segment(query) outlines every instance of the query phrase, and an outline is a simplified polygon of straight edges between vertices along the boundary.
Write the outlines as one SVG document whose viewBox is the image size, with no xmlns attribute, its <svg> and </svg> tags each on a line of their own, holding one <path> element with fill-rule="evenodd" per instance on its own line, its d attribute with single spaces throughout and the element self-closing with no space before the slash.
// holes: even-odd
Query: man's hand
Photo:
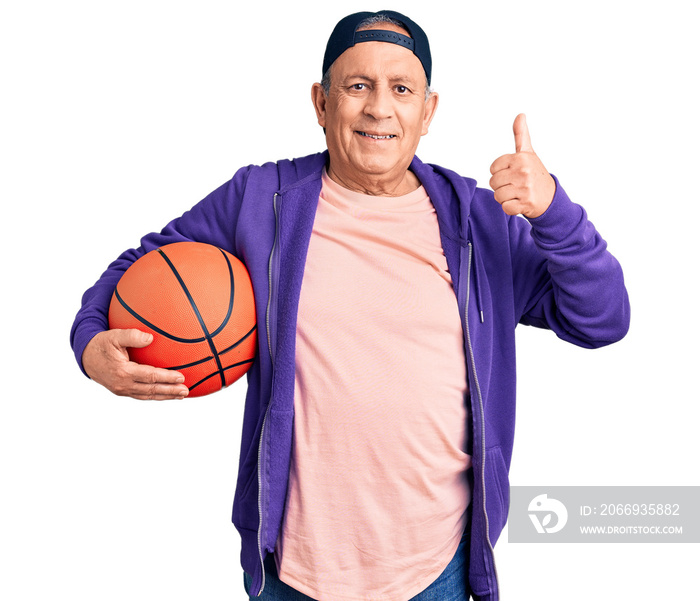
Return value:
<svg viewBox="0 0 700 601">
<path fill-rule="evenodd" d="M 84 350 L 82 357 L 83 367 L 90 378 L 104 386 L 116 395 L 127 396 L 142 400 L 164 400 L 184 398 L 189 392 L 184 383 L 184 376 L 178 372 L 134 363 L 129 359 L 127 348 L 142 348 L 147 346 L 154 340 L 152 335 L 136 329 L 115 329 L 101 332 L 93 337 Z"/>
<path fill-rule="evenodd" d="M 536 218 L 543 214 L 551 203 L 556 189 L 554 180 L 533 150 L 524 113 L 519 114 L 514 121 L 513 130 L 515 141 L 515 154 L 507 154 L 497 158 L 490 167 L 491 177 L 489 184 L 494 191 L 494 196 L 506 214 L 513 215 L 521 214 L 530 218 Z"/>
</svg>

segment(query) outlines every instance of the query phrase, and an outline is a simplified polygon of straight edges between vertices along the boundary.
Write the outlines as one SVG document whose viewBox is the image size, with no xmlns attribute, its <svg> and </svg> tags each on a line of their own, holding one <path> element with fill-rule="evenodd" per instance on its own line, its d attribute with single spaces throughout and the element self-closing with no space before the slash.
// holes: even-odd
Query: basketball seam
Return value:
<svg viewBox="0 0 700 601">
<path fill-rule="evenodd" d="M 250 336 L 256 329 L 258 325 L 254 325 L 248 333 L 243 336 L 236 342 L 232 345 L 223 350 L 218 354 L 222 355 L 229 352 L 235 348 Z"/>
<path fill-rule="evenodd" d="M 213 372 L 206 376 L 188 388 L 190 391 L 211 378 L 215 376 L 218 372 Z M 254 361 L 254 357 L 231 365 L 224 368 L 223 367 L 223 371 L 227 371 L 234 368 L 248 363 L 252 363 Z"/>
<path fill-rule="evenodd" d="M 173 341 L 188 344 L 193 344 L 202 342 L 206 340 L 205 337 L 189 339 L 177 337 L 159 328 L 147 320 L 130 307 L 121 297 L 117 288 L 115 291 L 115 296 L 124 309 L 139 321 L 157 333 Z"/>
<path fill-rule="evenodd" d="M 217 247 L 225 260 L 228 268 L 229 274 L 230 291 L 228 311 L 221 325 L 211 334 L 212 338 L 219 334 L 228 323 L 232 315 L 235 292 L 235 282 L 233 274 L 233 269 L 230 261 L 223 250 Z"/>
<path fill-rule="evenodd" d="M 208 356 L 204 358 L 187 364 L 175 366 L 165 367 L 164 369 L 172 370 L 177 371 L 197 366 L 210 361 L 215 358 L 212 356 Z M 214 374 L 218 373 L 215 370 Z"/>
<path fill-rule="evenodd" d="M 253 328 L 232 345 L 219 352 L 220 356 L 230 352 L 238 346 L 255 332 L 257 325 L 254 325 Z M 188 364 L 170 367 L 164 369 L 175 370 L 175 371 L 192 367 L 206 363 L 214 359 L 213 355 Z M 254 356 L 251 358 L 243 361 L 223 368 L 224 372 L 234 367 L 254 361 Z M 216 375 L 218 370 L 207 375 L 207 376 L 190 387 L 190 390 L 196 386 Z"/>
<path fill-rule="evenodd" d="M 158 252 L 168 265 L 182 288 L 201 327 L 211 351 L 217 364 L 217 372 L 219 373 L 222 387 L 226 386 L 224 371 L 215 345 L 211 335 L 208 330 L 201 314 L 193 298 L 184 281 L 174 265 L 162 249 L 158 249 Z"/>
</svg>

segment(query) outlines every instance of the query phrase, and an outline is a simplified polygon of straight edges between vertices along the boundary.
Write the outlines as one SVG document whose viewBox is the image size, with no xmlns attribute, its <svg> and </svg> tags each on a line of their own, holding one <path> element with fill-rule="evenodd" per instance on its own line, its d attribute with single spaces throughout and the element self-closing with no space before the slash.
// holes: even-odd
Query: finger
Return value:
<svg viewBox="0 0 700 601">
<path fill-rule="evenodd" d="M 132 363 L 130 364 L 132 381 L 128 389 L 120 391 L 122 395 L 130 396 L 142 400 L 162 400 L 184 398 L 189 394 L 189 390 L 184 384 L 184 377 L 180 372 Z"/>
<path fill-rule="evenodd" d="M 136 329 L 125 329 L 121 330 L 111 330 L 114 334 L 114 343 L 124 348 L 143 348 L 149 345 L 153 340 L 153 335 L 149 333 Z"/>
<path fill-rule="evenodd" d="M 514 216 L 522 213 L 522 206 L 518 199 L 511 199 L 501 204 L 501 207 L 504 212 L 509 215 Z"/>
<path fill-rule="evenodd" d="M 187 397 L 189 391 L 186 388 L 184 391 L 171 387 L 167 387 L 162 385 L 154 386 L 141 385 L 133 390 L 130 394 L 126 395 L 139 400 L 151 400 L 158 401 L 183 399 Z"/>
<path fill-rule="evenodd" d="M 110 391 L 119 396 L 126 396 L 142 400 L 155 400 L 178 399 L 185 398 L 190 393 L 185 385 L 172 385 L 160 383 L 151 383 L 131 381 L 127 382 L 121 380 L 109 388 Z"/>
<path fill-rule="evenodd" d="M 167 390 L 162 391 L 159 389 L 151 388 L 149 389 L 144 389 L 143 393 L 136 391 L 131 394 L 125 395 L 138 400 L 147 401 L 155 401 L 178 400 L 185 399 L 188 393 L 174 394 Z"/>
<path fill-rule="evenodd" d="M 521 200 L 518 194 L 516 187 L 510 184 L 508 184 L 498 188 L 494 192 L 494 198 L 499 204 L 504 205 L 504 204 L 514 200 L 520 201 Z"/>
<path fill-rule="evenodd" d="M 496 191 L 505 186 L 513 185 L 512 177 L 512 173 L 510 169 L 504 169 L 502 170 L 496 171 L 489 181 L 489 185 L 492 190 Z"/>
<path fill-rule="evenodd" d="M 513 130 L 515 141 L 515 147 L 516 153 L 521 152 L 533 152 L 525 114 L 521 113 L 516 118 L 513 125 Z"/>
<path fill-rule="evenodd" d="M 492 175 L 499 171 L 509 168 L 512 162 L 514 155 L 506 154 L 498 158 L 491 164 L 490 168 L 490 172 Z"/>
<path fill-rule="evenodd" d="M 132 363 L 132 376 L 135 382 L 150 384 L 183 384 L 185 380 L 183 374 L 177 371 L 140 364 Z"/>
</svg>

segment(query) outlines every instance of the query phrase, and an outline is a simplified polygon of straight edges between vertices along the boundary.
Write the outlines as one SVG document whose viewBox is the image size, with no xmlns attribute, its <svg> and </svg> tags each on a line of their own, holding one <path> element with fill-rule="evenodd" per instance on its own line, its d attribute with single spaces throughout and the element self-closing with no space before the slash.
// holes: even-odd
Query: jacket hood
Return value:
<svg viewBox="0 0 700 601">
<path fill-rule="evenodd" d="M 477 188 L 475 180 L 461 176 L 446 168 L 423 162 L 415 155 L 410 167 L 424 186 L 436 209 L 439 218 L 445 228 L 445 233 L 462 246 L 466 245 L 469 239 L 469 222 L 472 201 Z M 456 230 L 454 224 L 459 224 Z"/>
<path fill-rule="evenodd" d="M 447 238 L 454 242 L 462 249 L 469 247 L 472 239 L 470 222 L 472 203 L 477 189 L 476 180 L 464 177 L 448 169 L 435 165 L 422 163 L 418 157 L 414 157 L 411 168 L 423 184 L 436 210 L 441 226 L 441 234 L 443 238 L 443 248 L 447 256 L 451 251 Z M 483 268 L 481 258 L 475 247 L 471 246 L 475 264 L 474 277 L 474 287 L 478 313 L 482 323 L 484 319 L 483 306 L 479 282 Z"/>
<path fill-rule="evenodd" d="M 447 235 L 462 246 L 467 244 L 469 238 L 468 227 L 471 205 L 477 186 L 475 180 L 461 176 L 453 171 L 436 165 L 423 162 L 415 155 L 409 167 L 414 172 L 425 188 L 433 203 Z M 329 155 L 327 150 L 301 159 L 287 160 L 278 162 L 280 194 L 296 186 L 305 184 L 309 179 L 319 178 L 322 171 L 329 163 Z"/>
</svg>

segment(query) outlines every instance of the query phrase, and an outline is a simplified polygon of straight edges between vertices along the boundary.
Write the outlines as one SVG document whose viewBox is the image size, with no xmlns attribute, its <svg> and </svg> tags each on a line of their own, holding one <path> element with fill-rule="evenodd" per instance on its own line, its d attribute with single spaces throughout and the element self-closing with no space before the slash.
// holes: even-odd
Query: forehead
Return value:
<svg viewBox="0 0 700 601">
<path fill-rule="evenodd" d="M 361 42 L 348 49 L 338 57 L 332 67 L 335 76 L 346 77 L 361 73 L 378 77 L 382 76 L 415 78 L 419 80 L 425 79 L 423 67 L 419 59 L 408 49 L 393 43 L 381 42 Z M 377 29 L 392 31 L 408 35 L 407 31 L 402 27 L 388 23 L 381 23 L 372 26 L 359 28 L 358 31 Z"/>
</svg>

